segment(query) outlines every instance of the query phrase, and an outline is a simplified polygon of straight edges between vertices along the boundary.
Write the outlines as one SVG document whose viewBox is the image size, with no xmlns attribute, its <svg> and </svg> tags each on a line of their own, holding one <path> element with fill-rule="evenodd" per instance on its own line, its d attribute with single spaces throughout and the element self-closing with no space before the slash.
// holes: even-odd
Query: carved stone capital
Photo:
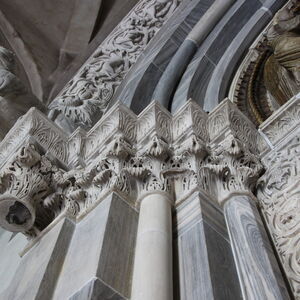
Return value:
<svg viewBox="0 0 300 300">
<path fill-rule="evenodd" d="M 253 154 L 238 140 L 232 137 L 222 144 L 222 148 L 218 148 L 218 152 L 214 152 L 206 159 L 206 163 L 200 169 L 208 170 L 210 174 L 211 186 L 215 186 L 217 189 L 217 197 L 219 202 L 222 203 L 228 198 L 231 193 L 251 193 L 253 190 L 259 177 L 263 170 L 263 167 L 257 156 Z"/>
<path fill-rule="evenodd" d="M 221 152 L 222 145 L 223 143 L 228 144 L 227 137 L 230 135 L 229 139 L 234 138 L 238 140 L 243 144 L 254 154 L 258 155 L 265 151 L 269 148 L 265 141 L 258 132 L 253 123 L 246 117 L 243 114 L 229 99 L 224 99 L 209 115 L 209 123 L 210 145 L 214 151 Z"/>
<path fill-rule="evenodd" d="M 260 137 L 257 131 L 245 117 L 228 101 L 222 102 L 210 116 L 202 110 L 197 104 L 190 100 L 173 116 L 158 103 L 152 102 L 138 117 L 121 103 L 116 103 L 90 131 L 86 132 L 78 128 L 71 136 L 67 136 L 41 113 L 33 109 L 19 121 L 0 145 L 1 154 L 0 161 L 2 166 L 7 166 L 13 152 L 28 144 L 28 139 L 37 145 L 40 152 L 33 152 L 28 149 L 16 155 L 21 164 L 28 164 L 24 170 L 30 170 L 32 164 L 38 166 L 40 161 L 49 161 L 50 172 L 37 170 L 35 174 L 47 174 L 49 191 L 41 196 L 40 201 L 44 211 L 50 212 L 51 217 L 44 218 L 43 226 L 36 226 L 41 229 L 49 224 L 55 218 L 64 215 L 81 218 L 97 205 L 108 193 L 117 192 L 132 206 L 137 206 L 138 202 L 145 194 L 155 192 L 168 193 L 176 198 L 176 203 L 182 201 L 191 193 L 198 189 L 222 202 L 231 192 L 251 192 L 257 178 L 262 168 L 256 156 L 260 146 Z M 218 123 L 217 118 L 224 118 L 225 124 Z M 23 169 L 16 177 L 22 180 L 21 172 L 26 173 Z M 34 205 L 30 205 L 30 212 L 35 209 Z M 245 132 L 247 140 L 242 137 Z"/>
<path fill-rule="evenodd" d="M 17 154 L 9 161 L 1 171 L 0 176 L 1 185 L 0 186 L 1 195 L 0 200 L 0 222 L 1 226 L 8 230 L 16 232 L 24 232 L 28 234 L 33 234 L 42 230 L 53 220 L 54 216 L 50 210 L 43 206 L 43 201 L 52 191 L 52 182 L 53 164 L 44 155 L 40 155 L 36 148 L 33 144 L 28 144 L 21 148 Z"/>
</svg>

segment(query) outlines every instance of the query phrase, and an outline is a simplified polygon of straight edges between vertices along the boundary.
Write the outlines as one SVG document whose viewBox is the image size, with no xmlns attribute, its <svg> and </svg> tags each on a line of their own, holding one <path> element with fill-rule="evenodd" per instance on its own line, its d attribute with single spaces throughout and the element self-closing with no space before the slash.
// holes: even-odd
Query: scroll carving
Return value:
<svg viewBox="0 0 300 300">
<path fill-rule="evenodd" d="M 60 95 L 50 105 L 51 110 L 50 117 L 59 124 L 67 126 L 69 131 L 73 131 L 78 126 L 85 128 L 91 128 L 104 112 L 115 91 L 131 67 L 136 61 L 140 54 L 152 38 L 173 13 L 180 3 L 180 0 L 144 0 L 139 3 L 131 12 L 116 28 L 100 46 L 72 80 L 67 85 Z"/>
<path fill-rule="evenodd" d="M 300 148 L 300 142 L 299 137 L 295 136 L 282 150 L 274 151 L 269 155 L 269 159 L 266 160 L 267 172 L 259 179 L 257 189 L 257 195 L 262 207 L 263 213 L 286 273 L 297 300 L 300 296 L 300 282 L 299 277 L 300 271 L 299 256 L 300 250 L 299 245 L 300 223 L 299 198 L 300 162 L 300 158 L 299 154 Z"/>
</svg>

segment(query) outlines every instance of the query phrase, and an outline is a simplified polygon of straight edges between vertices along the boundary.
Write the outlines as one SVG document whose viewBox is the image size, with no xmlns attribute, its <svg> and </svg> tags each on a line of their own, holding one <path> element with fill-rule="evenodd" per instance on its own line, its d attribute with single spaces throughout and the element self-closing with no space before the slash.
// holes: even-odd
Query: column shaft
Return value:
<svg viewBox="0 0 300 300">
<path fill-rule="evenodd" d="M 244 299 L 250 300 L 265 299 L 290 299 L 279 267 L 256 205 L 250 197 L 246 195 L 239 196 L 234 195 L 225 203 L 224 212 L 227 223 L 240 281 L 241 287 L 243 293 Z"/>
<path fill-rule="evenodd" d="M 135 256 L 132 289 L 132 300 L 172 300 L 173 296 L 172 275 L 172 229 L 171 206 L 170 200 L 167 194 L 157 193 L 147 195 L 141 202 Z"/>
</svg>

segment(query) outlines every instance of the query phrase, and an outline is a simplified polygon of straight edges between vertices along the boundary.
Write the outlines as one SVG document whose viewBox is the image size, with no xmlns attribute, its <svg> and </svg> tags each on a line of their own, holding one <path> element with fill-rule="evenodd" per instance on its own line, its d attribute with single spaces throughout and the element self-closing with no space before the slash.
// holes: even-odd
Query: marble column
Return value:
<svg viewBox="0 0 300 300">
<path fill-rule="evenodd" d="M 260 216 L 259 212 L 253 199 L 248 194 L 240 195 L 232 194 L 226 202 L 224 206 L 224 212 L 232 245 L 233 250 L 241 287 L 244 299 L 250 300 L 265 299 L 290 299 L 288 292 L 272 248 Z"/>
<path fill-rule="evenodd" d="M 173 300 L 172 272 L 172 206 L 170 198 L 168 194 L 164 192 L 154 192 L 146 195 L 141 201 L 135 256 L 133 277 L 132 290 L 132 300 Z"/>
<path fill-rule="evenodd" d="M 238 277 L 226 225 L 222 211 L 216 204 L 211 197 L 199 190 L 177 205 L 174 217 L 174 273 L 174 299 L 179 300 L 220 299 L 226 299 L 243 300 L 238 280 Z"/>
</svg>

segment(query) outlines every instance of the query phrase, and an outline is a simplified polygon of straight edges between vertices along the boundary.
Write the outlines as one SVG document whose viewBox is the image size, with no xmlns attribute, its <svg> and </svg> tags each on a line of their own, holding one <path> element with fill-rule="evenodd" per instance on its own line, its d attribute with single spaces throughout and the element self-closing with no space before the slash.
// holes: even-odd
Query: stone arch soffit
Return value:
<svg viewBox="0 0 300 300">
<path fill-rule="evenodd" d="M 171 111 L 175 112 L 180 105 L 177 103 L 181 101 L 186 101 L 191 98 L 207 111 L 214 109 L 222 100 L 228 96 L 230 86 L 234 77 L 235 73 L 244 57 L 251 44 L 264 29 L 278 9 L 287 2 L 280 0 L 267 1 L 263 6 L 258 0 L 256 4 L 249 1 L 237 1 L 219 22 L 200 47 L 183 75 L 175 93 Z M 239 26 L 235 25 L 239 22 Z"/>
<path fill-rule="evenodd" d="M 159 32 L 151 41 L 143 53 L 127 75 L 116 91 L 114 97 L 109 106 L 110 107 L 119 100 L 123 102 L 132 109 L 135 113 L 139 113 L 153 100 L 158 100 L 153 98 L 153 93 L 160 79 L 172 58 L 193 27 L 201 18 L 213 3 L 213 0 L 207 1 L 207 5 L 203 5 L 202 0 L 194 0 L 192 1 L 182 1 L 181 9 L 175 13 Z"/>
</svg>

